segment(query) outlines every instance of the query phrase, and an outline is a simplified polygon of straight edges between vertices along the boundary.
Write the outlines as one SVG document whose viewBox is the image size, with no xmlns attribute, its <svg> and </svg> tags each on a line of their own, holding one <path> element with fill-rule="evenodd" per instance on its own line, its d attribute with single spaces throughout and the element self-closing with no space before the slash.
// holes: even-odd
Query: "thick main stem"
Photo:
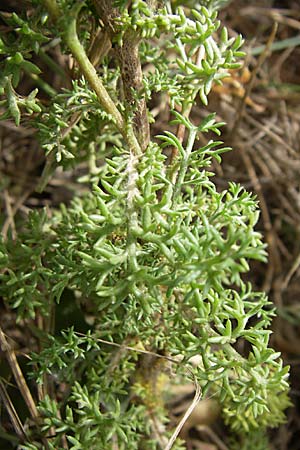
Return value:
<svg viewBox="0 0 300 450">
<path fill-rule="evenodd" d="M 111 42 L 114 42 L 114 49 L 120 68 L 126 107 L 132 115 L 133 128 L 140 146 L 144 151 L 147 147 L 150 140 L 150 129 L 145 98 L 142 94 L 143 88 L 143 77 L 139 51 L 140 36 L 135 31 L 129 30 L 125 31 L 120 44 L 116 38 L 117 34 L 114 26 L 115 20 L 119 18 L 120 14 L 119 8 L 115 7 L 113 0 L 93 0 L 96 9 L 109 35 Z"/>
</svg>

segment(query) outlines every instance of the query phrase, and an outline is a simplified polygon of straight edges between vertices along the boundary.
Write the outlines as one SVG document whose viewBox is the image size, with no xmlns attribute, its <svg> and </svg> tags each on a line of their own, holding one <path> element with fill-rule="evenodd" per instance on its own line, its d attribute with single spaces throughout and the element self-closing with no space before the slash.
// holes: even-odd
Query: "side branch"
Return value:
<svg viewBox="0 0 300 450">
<path fill-rule="evenodd" d="M 112 116 L 118 129 L 126 141 L 130 149 L 136 155 L 141 154 L 141 148 L 135 136 L 132 126 L 125 121 L 106 89 L 98 75 L 93 65 L 89 59 L 84 48 L 78 38 L 76 27 L 77 16 L 83 4 L 79 4 L 71 14 L 70 21 L 65 32 L 63 34 L 64 40 L 71 52 L 74 58 L 78 64 L 83 74 L 96 94 L 99 101 L 107 113 Z M 60 10 L 55 0 L 43 0 L 52 18 L 55 22 L 59 20 L 59 17 L 63 17 L 63 14 Z"/>
<path fill-rule="evenodd" d="M 65 36 L 65 41 L 70 49 L 73 56 L 77 62 L 82 72 L 96 93 L 99 100 L 106 111 L 108 113 L 115 119 L 116 126 L 123 135 L 125 127 L 124 119 L 112 100 L 99 77 L 94 67 L 88 58 L 84 48 L 83 47 L 78 38 L 76 28 L 76 18 L 73 18 L 67 29 Z"/>
</svg>

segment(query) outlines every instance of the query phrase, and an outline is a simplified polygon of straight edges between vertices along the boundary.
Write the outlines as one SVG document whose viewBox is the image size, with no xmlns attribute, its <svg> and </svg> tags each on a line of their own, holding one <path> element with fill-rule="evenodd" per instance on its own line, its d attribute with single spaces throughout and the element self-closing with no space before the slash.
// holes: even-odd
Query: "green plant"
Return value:
<svg viewBox="0 0 300 450">
<path fill-rule="evenodd" d="M 16 31 L 0 41 L 3 67 L 1 78 L 3 118 L 13 117 L 17 125 L 29 115 L 47 155 L 47 162 L 39 186 L 41 192 L 57 167 L 74 170 L 79 163 L 86 162 L 87 171 L 80 181 L 87 185 L 88 192 L 74 198 L 71 204 L 52 211 L 32 212 L 20 228 L 16 241 L 10 238 L 1 243 L 1 294 L 22 321 L 43 317 L 44 329 L 34 331 L 42 349 L 34 354 L 31 361 L 33 378 L 51 387 L 38 404 L 42 423 L 38 425 L 44 437 L 30 435 L 21 448 L 120 449 L 168 448 L 167 412 L 163 400 L 167 377 L 191 376 L 201 388 L 203 397 L 213 394 L 220 400 L 224 420 L 236 432 L 246 435 L 254 429 L 276 426 L 284 420 L 283 410 L 288 406 L 287 387 L 288 367 L 283 368 L 280 355 L 268 347 L 270 325 L 274 310 L 263 293 L 254 291 L 249 283 L 243 282 L 243 274 L 249 271 L 248 260 L 266 261 L 266 252 L 259 233 L 254 230 L 259 214 L 255 198 L 238 185 L 229 182 L 229 188 L 219 193 L 212 179 L 211 158 L 221 162 L 221 153 L 230 150 L 211 137 L 219 134 L 221 125 L 213 114 L 191 119 L 199 101 L 206 106 L 213 83 L 220 83 L 229 70 L 237 67 L 242 38 L 229 38 L 225 27 L 220 30 L 217 14 L 220 1 L 99 1 L 46 0 L 33 3 L 36 12 L 22 18 L 14 14 L 6 19 Z M 63 54 L 71 52 L 73 59 L 72 87 L 56 93 L 42 78 L 40 69 L 30 61 L 36 52 L 52 67 L 56 65 L 41 45 L 58 36 Z M 93 325 L 78 329 L 75 325 L 56 334 L 52 324 L 56 309 L 62 307 L 68 296 L 80 309 L 81 317 L 88 313 L 93 319 Z M 171 114 L 168 129 L 151 138 L 150 128 L 158 124 L 147 107 L 155 94 Z M 40 101 L 35 90 L 25 98 L 16 93 L 23 71 L 31 73 L 50 98 L 46 105 Z M 245 355 L 238 351 L 240 341 L 248 342 L 249 350 Z M 194 367 L 189 361 L 197 354 L 201 361 Z M 54 386 L 67 386 L 57 395 L 53 394 Z"/>
</svg>

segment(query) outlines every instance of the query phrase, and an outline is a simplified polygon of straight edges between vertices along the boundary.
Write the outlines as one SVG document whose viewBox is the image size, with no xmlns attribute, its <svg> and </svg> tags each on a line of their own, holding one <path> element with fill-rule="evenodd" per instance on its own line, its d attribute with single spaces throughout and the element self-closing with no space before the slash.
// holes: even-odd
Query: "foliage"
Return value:
<svg viewBox="0 0 300 450">
<path fill-rule="evenodd" d="M 248 260 L 266 261 L 266 251 L 260 234 L 254 230 L 259 216 L 256 198 L 234 183 L 220 193 L 212 181 L 211 160 L 221 161 L 221 154 L 229 149 L 213 137 L 223 125 L 211 113 L 198 120 L 189 119 L 190 111 L 199 101 L 206 106 L 213 83 L 220 83 L 241 55 L 242 37 L 230 38 L 217 19 L 218 2 L 152 2 L 134 0 L 129 8 L 128 2 L 89 2 L 49 0 L 41 3 L 35 15 L 21 18 L 13 14 L 8 21 L 15 29 L 15 41 L 1 39 L 2 67 L 3 118 L 12 117 L 18 125 L 21 117 L 33 113 L 31 121 L 48 156 L 42 187 L 58 165 L 69 170 L 88 160 L 88 170 L 82 179 L 88 187 L 88 192 L 74 198 L 70 206 L 62 205 L 59 210 L 32 212 L 15 240 L 1 242 L 1 294 L 20 319 L 32 320 L 39 314 L 51 323 L 55 308 L 60 309 L 70 291 L 83 316 L 93 316 L 93 325 L 83 334 L 74 326 L 63 332 L 38 335 L 43 349 L 32 356 L 32 376 L 39 382 L 66 387 L 56 397 L 46 396 L 38 405 L 43 421 L 41 430 L 50 448 L 59 449 L 66 438 L 70 449 L 106 448 L 155 449 L 172 433 L 166 428 L 167 412 L 163 402 L 149 397 L 164 399 L 167 386 L 161 387 L 160 375 L 171 371 L 186 377 L 187 367 L 201 386 L 203 396 L 214 394 L 220 401 L 225 422 L 235 431 L 246 436 L 255 429 L 276 426 L 284 420 L 283 411 L 287 405 L 288 368 L 283 368 L 280 355 L 268 347 L 271 320 L 275 313 L 267 298 L 242 279 L 249 270 Z M 72 87 L 51 95 L 46 106 L 39 101 L 36 89 L 25 98 L 15 93 L 24 70 L 39 78 L 41 69 L 29 61 L 34 53 L 41 51 L 41 44 L 52 40 L 59 34 L 65 54 L 69 48 L 78 67 L 74 69 Z M 142 102 L 151 100 L 155 93 L 166 103 L 172 117 L 167 129 L 145 144 L 134 128 Z M 109 20 L 101 22 L 115 50 L 101 55 L 95 69 L 87 59 L 95 31 L 92 23 L 105 8 Z M 126 95 L 126 72 L 132 63 L 147 66 L 138 89 L 129 88 Z M 20 448 L 33 450 L 43 448 L 43 441 L 34 437 Z M 156 119 L 141 115 L 144 127 Z M 195 368 L 189 363 L 196 354 L 201 358 Z M 176 127 L 186 130 L 184 140 L 176 133 Z M 156 420 L 161 424 L 162 436 L 156 434 Z M 241 341 L 250 349 L 246 352 L 239 351 Z"/>
</svg>

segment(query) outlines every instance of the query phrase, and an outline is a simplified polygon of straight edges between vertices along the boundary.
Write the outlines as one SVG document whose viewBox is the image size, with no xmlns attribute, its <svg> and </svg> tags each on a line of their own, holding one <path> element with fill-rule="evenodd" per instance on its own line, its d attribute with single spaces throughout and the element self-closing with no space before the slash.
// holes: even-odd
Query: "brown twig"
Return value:
<svg viewBox="0 0 300 450">
<path fill-rule="evenodd" d="M 194 383 L 196 387 L 195 394 L 193 400 L 191 404 L 180 421 L 176 428 L 167 445 L 164 450 L 171 450 L 171 449 L 184 425 L 200 400 L 201 396 L 201 388 L 199 384 L 195 378 L 194 379 Z"/>
<path fill-rule="evenodd" d="M 124 33 L 121 44 L 116 43 L 114 47 L 116 56 L 119 62 L 124 93 L 126 103 L 129 108 L 129 112 L 133 109 L 133 118 L 134 130 L 141 148 L 145 150 L 149 143 L 150 137 L 150 129 L 147 114 L 146 102 L 144 97 L 138 100 L 136 98 L 136 93 L 141 93 L 143 88 L 142 78 L 142 71 L 139 53 L 139 44 L 140 38 L 133 31 L 128 31 Z M 116 37 L 115 22 L 120 14 L 119 9 L 113 6 L 113 0 L 93 0 L 96 9 L 107 30 L 111 42 L 114 42 Z"/>
<path fill-rule="evenodd" d="M 229 450 L 229 449 L 221 440 L 213 430 L 209 427 L 205 425 L 200 425 L 196 428 L 200 431 L 204 431 L 211 439 L 217 446 L 219 450 Z"/>
<path fill-rule="evenodd" d="M 19 209 L 20 209 L 25 200 L 29 197 L 32 192 L 32 189 L 29 189 L 20 196 L 17 200 L 14 205 L 14 207 L 11 207 L 11 201 L 8 191 L 4 191 L 4 194 L 6 201 L 7 211 L 7 217 L 3 225 L 2 230 L 1 232 L 4 239 L 6 239 L 9 228 L 11 225 L 12 231 L 12 236 L 15 240 L 17 235 L 16 232 L 14 220 L 14 217 Z M 7 195 L 7 199 L 6 199 L 6 195 Z M 9 204 L 9 209 L 8 207 Z"/>
<path fill-rule="evenodd" d="M 268 126 L 262 123 L 261 123 L 248 114 L 245 115 L 245 120 L 251 124 L 265 132 L 265 134 L 269 136 L 273 141 L 277 143 L 281 146 L 285 148 L 290 154 L 296 157 L 298 157 L 298 152 L 292 147 L 282 138 L 276 133 L 271 130 Z M 278 130 L 278 123 L 274 123 L 274 128 L 275 126 Z"/>
<path fill-rule="evenodd" d="M 15 240 L 17 235 L 16 230 L 14 219 L 13 208 L 12 210 L 11 199 L 9 193 L 7 189 L 4 190 L 5 207 L 6 205 L 7 218 L 3 226 L 2 231 L 3 236 L 5 239 L 10 225 L 11 228 L 12 236 L 13 240 Z"/>
<path fill-rule="evenodd" d="M 88 52 L 88 56 L 92 64 L 93 64 L 95 68 L 102 60 L 107 54 L 111 48 L 111 42 L 108 34 L 105 30 L 101 29 L 99 29 L 95 35 L 91 44 L 90 48 Z"/>
<path fill-rule="evenodd" d="M 251 15 L 256 17 L 263 16 L 269 17 L 271 19 L 276 22 L 287 26 L 300 31 L 300 24 L 299 20 L 286 16 L 294 14 L 297 18 L 297 14 L 299 17 L 299 11 L 288 9 L 265 8 L 251 7 L 252 6 L 241 9 L 241 15 L 245 16 L 246 15 Z"/>
<path fill-rule="evenodd" d="M 14 351 L 11 347 L 7 340 L 5 334 L 0 326 L 0 345 L 2 350 L 5 354 L 13 374 L 15 380 L 21 393 L 32 417 L 36 422 L 39 417 L 38 411 L 30 391 L 28 387 L 20 367 L 18 362 Z"/>
<path fill-rule="evenodd" d="M 300 252 L 292 264 L 292 266 L 288 272 L 282 283 L 282 290 L 285 290 L 287 287 L 291 279 L 298 269 L 300 265 Z"/>
<path fill-rule="evenodd" d="M 4 383 L 0 379 L 0 396 L 9 416 L 14 429 L 16 434 L 20 439 L 22 441 L 26 440 L 27 436 L 24 428 L 20 419 L 8 394 L 5 387 Z"/>
</svg>

